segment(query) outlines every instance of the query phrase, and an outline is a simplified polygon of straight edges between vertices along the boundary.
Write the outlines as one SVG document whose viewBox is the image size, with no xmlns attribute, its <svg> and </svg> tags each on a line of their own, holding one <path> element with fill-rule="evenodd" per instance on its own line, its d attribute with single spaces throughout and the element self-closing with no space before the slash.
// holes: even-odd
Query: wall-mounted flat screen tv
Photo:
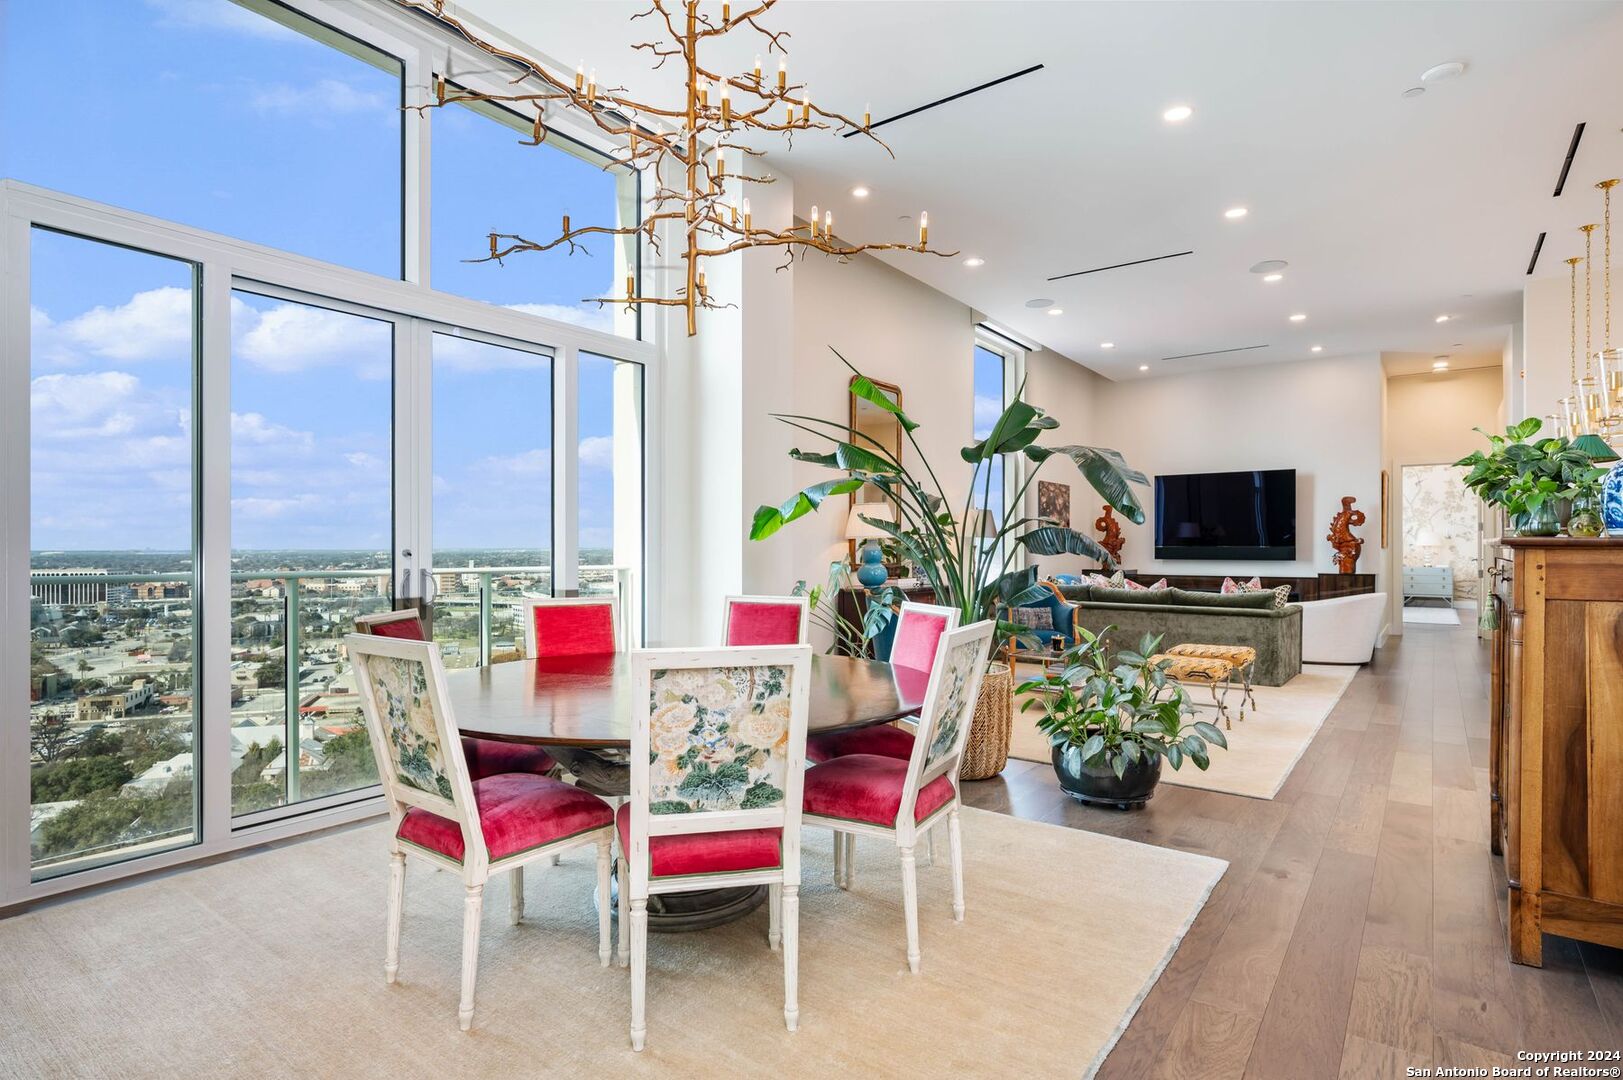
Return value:
<svg viewBox="0 0 1623 1080">
<path fill-rule="evenodd" d="M 1250 560 L 1296 560 L 1296 472 L 1292 469 L 1265 470 L 1156 476 L 1155 481 L 1155 557 L 1159 559 Z"/>
</svg>

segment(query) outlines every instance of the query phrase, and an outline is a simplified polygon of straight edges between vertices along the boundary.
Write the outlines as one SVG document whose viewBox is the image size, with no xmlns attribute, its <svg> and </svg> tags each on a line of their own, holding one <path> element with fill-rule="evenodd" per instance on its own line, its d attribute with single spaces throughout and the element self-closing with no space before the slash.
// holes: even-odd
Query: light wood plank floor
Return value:
<svg viewBox="0 0 1623 1080">
<path fill-rule="evenodd" d="M 1142 812 L 1084 808 L 1060 793 L 1049 766 L 1012 760 L 1000 778 L 965 785 L 966 802 L 983 808 L 1227 859 L 1229 870 L 1100 1073 L 1105 1078 L 1371 1078 L 1403 1076 L 1406 1066 L 1513 1065 L 1516 1050 L 1623 1049 L 1623 952 L 1547 937 L 1543 970 L 1511 966 L 1504 937 L 1505 885 L 1502 862 L 1488 853 L 1488 655 L 1468 619 L 1463 627 L 1411 626 L 1361 670 L 1276 799 L 1267 801 L 1165 785 Z"/>
</svg>

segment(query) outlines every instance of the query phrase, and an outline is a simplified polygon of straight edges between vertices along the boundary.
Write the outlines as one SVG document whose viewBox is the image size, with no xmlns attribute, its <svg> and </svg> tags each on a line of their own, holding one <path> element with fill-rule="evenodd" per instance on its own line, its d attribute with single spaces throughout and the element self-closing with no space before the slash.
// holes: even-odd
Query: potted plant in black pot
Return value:
<svg viewBox="0 0 1623 1080">
<path fill-rule="evenodd" d="M 1062 790 L 1081 802 L 1126 808 L 1143 805 L 1155 793 L 1164 760 L 1177 770 L 1187 759 L 1204 771 L 1209 765 L 1209 745 L 1228 748 L 1222 730 L 1204 720 L 1185 724 L 1185 716 L 1194 712 L 1183 689 L 1166 676 L 1167 661 L 1151 662 L 1162 638 L 1146 634 L 1138 650 L 1110 653 L 1105 640 L 1112 627 L 1097 635 L 1078 627 L 1079 641 L 1064 652 L 1066 667 L 1026 681 L 1017 690 L 1027 696 L 1021 711 L 1039 708 L 1045 714 L 1036 721 L 1051 743 L 1053 764 Z"/>
</svg>

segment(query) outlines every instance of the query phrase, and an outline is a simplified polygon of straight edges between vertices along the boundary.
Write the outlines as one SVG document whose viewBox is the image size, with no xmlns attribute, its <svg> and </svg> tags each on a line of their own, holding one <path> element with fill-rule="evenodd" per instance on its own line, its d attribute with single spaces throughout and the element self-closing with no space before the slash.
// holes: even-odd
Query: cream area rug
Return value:
<svg viewBox="0 0 1623 1080">
<path fill-rule="evenodd" d="M 1460 619 L 1458 612 L 1452 607 L 1428 607 L 1406 606 L 1403 610 L 1403 623 L 1414 624 L 1459 625 Z"/>
<path fill-rule="evenodd" d="M 1232 730 L 1224 729 L 1230 748 L 1213 752 L 1209 769 L 1203 772 L 1187 762 L 1177 772 L 1163 766 L 1162 782 L 1263 799 L 1273 799 L 1359 669 L 1355 666 L 1309 664 L 1284 687 L 1254 687 L 1257 709 L 1247 708 L 1244 723 L 1238 720 L 1239 689 L 1229 691 L 1227 702 L 1236 719 Z M 1048 740 L 1035 725 L 1036 709 L 1021 713 L 1017 699 L 1010 755 L 1027 760 L 1051 762 Z M 1190 690 L 1196 703 L 1210 701 L 1210 693 L 1201 687 Z M 1194 718 L 1216 722 L 1211 708 L 1200 708 Z M 1030 672 L 1023 665 L 1021 675 L 1026 678 Z"/>
<path fill-rule="evenodd" d="M 0 1071 L 7 1077 L 102 1077 L 588 1077 L 1091 1076 L 1125 1027 L 1227 866 L 1220 860 L 981 811 L 963 811 L 967 918 L 953 922 L 944 835 L 935 866 L 919 865 L 922 973 L 907 972 L 898 856 L 878 840 L 858 839 L 854 888 L 834 888 L 829 833 L 808 828 L 801 899 L 800 1030 L 783 1028 L 781 955 L 768 950 L 765 907 L 736 923 L 695 934 L 650 935 L 647 1049 L 629 1050 L 629 971 L 598 966 L 591 849 L 527 868 L 525 922 L 508 926 L 505 879 L 487 887 L 474 1030 L 463 1034 L 456 1023 L 463 890 L 454 875 L 409 862 L 399 983 L 386 986 L 382 971 L 387 863 L 385 826 L 373 823 L 0 919 L 7 976 L 0 980 Z M 1100 912 L 1109 912 L 1110 933 L 1098 933 Z"/>
</svg>

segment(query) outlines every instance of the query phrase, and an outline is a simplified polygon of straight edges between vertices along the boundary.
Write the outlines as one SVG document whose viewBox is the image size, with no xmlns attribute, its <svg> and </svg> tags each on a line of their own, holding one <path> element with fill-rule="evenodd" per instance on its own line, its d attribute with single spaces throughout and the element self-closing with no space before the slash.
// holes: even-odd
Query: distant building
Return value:
<svg viewBox="0 0 1623 1080">
<path fill-rule="evenodd" d="M 183 582 L 141 582 L 131 586 L 132 598 L 139 601 L 149 601 L 185 598 L 189 595 L 189 586 Z"/>
<path fill-rule="evenodd" d="M 126 689 L 98 694 L 87 695 L 75 700 L 75 721 L 82 723 L 120 718 L 153 702 L 156 696 L 156 685 L 145 679 L 136 679 Z"/>
<path fill-rule="evenodd" d="M 108 598 L 108 586 L 105 582 L 93 581 L 71 581 L 54 580 L 70 577 L 106 577 L 109 571 L 99 568 L 63 568 L 31 571 L 31 598 L 50 604 L 92 605 L 105 602 Z"/>
</svg>

